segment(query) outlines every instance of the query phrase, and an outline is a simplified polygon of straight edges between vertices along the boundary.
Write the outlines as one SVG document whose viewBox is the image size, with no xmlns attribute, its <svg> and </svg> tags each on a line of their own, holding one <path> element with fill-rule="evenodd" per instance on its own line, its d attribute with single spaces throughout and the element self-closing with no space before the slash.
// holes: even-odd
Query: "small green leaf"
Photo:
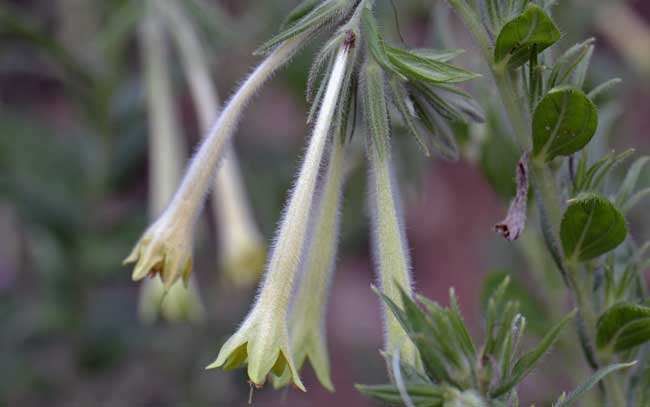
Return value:
<svg viewBox="0 0 650 407">
<path fill-rule="evenodd" d="M 415 49 L 410 52 L 420 57 L 431 60 L 441 62 L 447 62 L 451 60 L 457 56 L 462 55 L 465 51 L 462 49 L 448 49 L 444 50 L 428 49 Z"/>
<path fill-rule="evenodd" d="M 395 73 L 404 79 L 405 79 L 395 68 L 391 63 L 388 57 L 385 43 L 380 33 L 376 19 L 373 15 L 372 10 L 368 8 L 364 8 L 362 12 L 362 17 L 363 31 L 369 51 L 377 63 L 386 71 Z"/>
<path fill-rule="evenodd" d="M 510 377 L 506 380 L 501 385 L 491 392 L 491 396 L 495 398 L 503 395 L 511 391 L 517 383 L 518 383 L 528 374 L 532 371 L 535 366 L 543 356 L 557 340 L 565 326 L 572 320 L 576 313 L 576 310 L 574 310 L 563 318 L 559 323 L 554 326 L 535 348 L 520 358 L 515 364 Z"/>
<path fill-rule="evenodd" d="M 573 405 L 584 393 L 588 392 L 591 388 L 608 375 L 616 371 L 634 366 L 638 362 L 634 361 L 629 363 L 612 364 L 598 370 L 585 381 L 581 384 L 567 396 L 564 397 L 553 405 L 553 407 L 568 407 Z"/>
<path fill-rule="evenodd" d="M 450 382 L 451 378 L 447 370 L 444 358 L 439 349 L 439 345 L 434 341 L 434 337 L 430 326 L 427 317 L 407 295 L 402 296 L 404 303 L 404 310 L 398 307 L 397 304 L 384 294 L 381 295 L 384 301 L 405 331 L 418 350 L 425 370 L 428 376 L 435 381 L 442 382 Z"/>
<path fill-rule="evenodd" d="M 365 78 L 363 82 L 363 106 L 368 129 L 372 138 L 374 147 L 377 149 L 379 157 L 383 158 L 385 153 L 388 148 L 389 138 L 389 130 L 388 115 L 386 103 L 384 76 L 383 72 L 379 66 L 375 63 L 370 62 L 365 65 Z"/>
<path fill-rule="evenodd" d="M 560 236 L 565 258 L 581 261 L 590 260 L 614 249 L 626 239 L 627 229 L 624 217 L 610 201 L 596 194 L 588 193 L 569 201 L 569 205 L 564 214 L 560 228 Z"/>
<path fill-rule="evenodd" d="M 618 207 L 622 206 L 632 195 L 641 174 L 646 165 L 650 161 L 650 157 L 645 156 L 637 159 L 629 168 L 622 184 L 617 194 L 615 202 Z"/>
<path fill-rule="evenodd" d="M 615 87 L 622 83 L 622 79 L 618 78 L 613 78 L 597 86 L 590 91 L 589 90 L 588 96 L 595 104 L 599 104 L 607 101 L 610 94 Z"/>
<path fill-rule="evenodd" d="M 561 33 L 549 16 L 545 13 L 543 9 L 536 5 L 530 5 L 524 12 L 506 24 L 502 29 L 497 37 L 494 57 L 497 64 L 507 59 L 508 68 L 516 68 L 522 65 L 529 60 L 532 51 L 539 53 L 555 43 L 561 38 Z"/>
<path fill-rule="evenodd" d="M 421 56 L 413 52 L 395 47 L 386 47 L 385 49 L 389 60 L 398 70 L 402 75 L 412 80 L 421 81 L 434 84 L 443 83 L 457 83 L 480 77 L 481 75 L 438 60 Z"/>
<path fill-rule="evenodd" d="M 275 47 L 281 43 L 302 33 L 307 31 L 314 32 L 329 23 L 336 15 L 340 15 L 346 6 L 345 3 L 338 0 L 327 0 L 314 8 L 292 24 L 266 42 L 255 51 L 254 54 L 265 54 L 269 52 Z"/>
<path fill-rule="evenodd" d="M 282 24 L 281 29 L 285 29 L 293 25 L 308 14 L 314 10 L 321 1 L 322 0 L 303 0 L 291 11 Z"/>
<path fill-rule="evenodd" d="M 415 112 L 410 110 L 408 103 L 412 103 L 405 87 L 399 80 L 398 78 L 392 78 L 389 82 L 392 94 L 392 102 L 400 113 L 408 133 L 414 137 L 427 157 L 430 156 L 430 151 L 426 143 L 420 134 L 420 133 L 415 122 L 416 119 Z"/>
<path fill-rule="evenodd" d="M 406 391 L 414 405 L 418 407 L 422 406 L 433 407 L 442 406 L 446 395 L 450 393 L 451 387 L 444 385 L 422 384 L 410 384 L 406 386 Z M 355 385 L 356 389 L 362 393 L 375 400 L 383 403 L 394 404 L 403 404 L 404 402 L 397 386 L 389 384 L 390 385 Z"/>
<path fill-rule="evenodd" d="M 568 87 L 562 87 L 551 90 L 540 102 L 534 111 L 532 128 L 533 138 L 533 156 L 545 161 L 549 161 L 559 155 L 567 156 L 579 151 L 588 143 L 594 135 L 597 127 L 598 117 L 595 105 L 582 91 Z"/>
<path fill-rule="evenodd" d="M 611 347 L 614 351 L 619 352 L 627 350 L 642 344 L 650 340 L 650 307 L 629 303 L 618 303 L 610 308 L 601 315 L 597 323 L 597 334 L 596 343 L 599 348 Z"/>
</svg>

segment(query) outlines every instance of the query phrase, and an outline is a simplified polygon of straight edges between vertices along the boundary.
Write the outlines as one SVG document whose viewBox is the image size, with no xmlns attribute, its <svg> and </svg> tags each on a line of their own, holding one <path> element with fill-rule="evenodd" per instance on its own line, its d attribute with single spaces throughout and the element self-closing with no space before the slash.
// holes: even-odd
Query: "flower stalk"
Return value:
<svg viewBox="0 0 650 407">
<path fill-rule="evenodd" d="M 314 193 L 326 143 L 348 63 L 350 46 L 346 41 L 341 45 L 336 57 L 315 127 L 297 180 L 286 207 L 284 218 L 278 230 L 276 241 L 270 256 L 258 299 L 239 330 L 223 345 L 215 362 L 207 368 L 214 368 L 224 366 L 224 370 L 242 365 L 247 359 L 249 379 L 258 386 L 265 384 L 267 375 L 272 372 L 279 377 L 288 366 L 292 381 L 300 390 L 305 390 L 298 374 L 293 353 L 290 348 L 287 320 L 291 295 L 296 277 L 300 268 L 306 246 Z"/>
<path fill-rule="evenodd" d="M 138 281 L 149 275 L 160 274 L 167 291 L 180 277 L 187 284 L 192 268 L 191 250 L 194 227 L 220 158 L 224 153 L 244 108 L 263 83 L 299 49 L 308 33 L 295 36 L 278 46 L 251 74 L 229 101 L 203 142 L 190 164 L 180 185 L 169 204 L 158 220 L 149 227 L 124 263 L 135 263 L 132 279 Z"/>
</svg>

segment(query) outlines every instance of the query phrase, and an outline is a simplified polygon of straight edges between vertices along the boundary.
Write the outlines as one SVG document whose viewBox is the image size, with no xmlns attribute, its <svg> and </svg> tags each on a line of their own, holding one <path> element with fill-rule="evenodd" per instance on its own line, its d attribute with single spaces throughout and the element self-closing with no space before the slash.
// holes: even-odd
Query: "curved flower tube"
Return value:
<svg viewBox="0 0 650 407">
<path fill-rule="evenodd" d="M 224 366 L 224 369 L 236 368 L 247 361 L 249 379 L 258 386 L 263 386 L 267 376 L 271 371 L 277 376 L 281 375 L 287 366 L 294 384 L 305 392 L 305 388 L 299 377 L 293 354 L 290 349 L 287 321 L 290 298 L 305 249 L 314 192 L 330 127 L 347 67 L 350 47 L 347 43 L 341 45 L 335 60 L 315 127 L 297 181 L 288 201 L 284 217 L 277 233 L 277 238 L 268 263 L 265 277 L 256 302 L 240 328 L 222 347 L 215 362 L 207 367 L 212 368 Z"/>
<path fill-rule="evenodd" d="M 247 287 L 257 282 L 263 270 L 265 253 L 265 248 L 262 236 L 258 228 L 248 201 L 236 154 L 233 147 L 227 147 L 222 161 L 215 177 L 212 195 L 212 204 L 219 231 L 219 255 L 220 267 L 236 286 Z M 211 78 L 203 49 L 199 40 L 185 17 L 173 1 L 165 0 L 163 8 L 169 19 L 173 35 L 182 58 L 182 61 L 202 131 L 207 134 L 219 108 L 217 93 Z"/>
<path fill-rule="evenodd" d="M 182 163 L 186 149 L 181 139 L 172 102 L 173 98 L 169 72 L 167 68 L 168 50 L 163 39 L 160 24 L 154 16 L 148 16 L 143 24 L 141 35 L 142 50 L 144 57 L 147 85 L 147 97 L 149 116 L 149 124 L 150 200 L 149 213 L 153 216 L 160 214 L 171 197 L 182 173 Z M 140 290 L 139 307 L 139 317 L 145 322 L 154 322 L 160 314 L 169 321 L 177 322 L 183 320 L 200 321 L 203 317 L 204 312 L 198 292 L 192 279 L 188 288 L 174 284 L 166 297 L 163 283 L 158 279 L 150 279 L 145 281 Z"/>
<path fill-rule="evenodd" d="M 135 263 L 132 279 L 138 281 L 149 275 L 160 274 L 166 291 L 182 276 L 186 285 L 192 269 L 192 261 L 191 257 L 193 230 L 206 194 L 212 181 L 212 176 L 240 118 L 243 109 L 262 84 L 299 49 L 308 34 L 301 34 L 286 41 L 276 48 L 251 74 L 229 101 L 192 160 L 179 187 L 165 211 L 145 232 L 124 263 Z"/>
</svg>

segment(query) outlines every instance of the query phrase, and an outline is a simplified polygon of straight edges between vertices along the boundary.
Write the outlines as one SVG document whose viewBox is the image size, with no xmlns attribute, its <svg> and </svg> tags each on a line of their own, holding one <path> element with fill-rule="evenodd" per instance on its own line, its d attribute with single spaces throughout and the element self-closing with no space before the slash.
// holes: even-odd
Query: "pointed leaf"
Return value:
<svg viewBox="0 0 650 407">
<path fill-rule="evenodd" d="M 565 326 L 572 320 L 576 313 L 576 310 L 574 310 L 563 318 L 558 324 L 554 326 L 535 348 L 519 359 L 515 364 L 509 378 L 497 388 L 491 392 L 491 396 L 496 398 L 509 392 L 513 389 L 515 385 L 521 381 L 526 375 L 530 373 L 543 356 L 557 340 Z"/>
<path fill-rule="evenodd" d="M 399 71 L 403 75 L 411 80 L 422 81 L 434 84 L 441 83 L 454 83 L 461 82 L 480 77 L 481 75 L 435 59 L 427 58 L 406 50 L 395 47 L 386 47 L 387 56 L 390 61 Z"/>
<path fill-rule="evenodd" d="M 612 364 L 600 369 L 591 376 L 568 395 L 561 400 L 552 405 L 555 407 L 568 407 L 573 405 L 584 393 L 588 392 L 591 388 L 608 375 L 616 371 L 634 366 L 637 362 L 635 361 L 628 363 Z"/>
<path fill-rule="evenodd" d="M 253 53 L 258 54 L 265 54 L 281 43 L 302 33 L 308 31 L 313 32 L 328 24 L 335 16 L 344 10 L 345 4 L 337 0 L 326 0 L 289 26 L 266 42 Z"/>
</svg>

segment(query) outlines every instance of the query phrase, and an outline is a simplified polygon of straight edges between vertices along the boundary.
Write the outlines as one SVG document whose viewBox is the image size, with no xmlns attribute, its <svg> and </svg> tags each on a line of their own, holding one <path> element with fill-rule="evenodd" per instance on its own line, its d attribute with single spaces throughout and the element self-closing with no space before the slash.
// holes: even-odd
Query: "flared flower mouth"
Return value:
<svg viewBox="0 0 650 407">
<path fill-rule="evenodd" d="M 138 242 L 128 257 L 124 260 L 123 264 L 135 264 L 132 276 L 133 281 L 139 281 L 148 276 L 153 277 L 160 277 L 166 292 L 177 281 L 182 277 L 185 285 L 187 285 L 192 269 L 191 244 L 191 234 L 187 233 L 182 227 L 175 226 L 173 222 L 168 222 L 164 215 L 148 229 Z"/>
<path fill-rule="evenodd" d="M 288 332 L 284 323 L 278 320 L 278 316 L 273 311 L 269 312 L 258 308 L 253 310 L 240 328 L 222 347 L 215 361 L 205 368 L 210 369 L 222 367 L 226 370 L 235 369 L 247 363 L 248 376 L 255 386 L 260 387 L 264 385 L 269 374 L 279 377 L 285 373 L 289 375 L 295 386 L 301 390 L 306 391 L 295 366 L 289 346 Z"/>
</svg>

